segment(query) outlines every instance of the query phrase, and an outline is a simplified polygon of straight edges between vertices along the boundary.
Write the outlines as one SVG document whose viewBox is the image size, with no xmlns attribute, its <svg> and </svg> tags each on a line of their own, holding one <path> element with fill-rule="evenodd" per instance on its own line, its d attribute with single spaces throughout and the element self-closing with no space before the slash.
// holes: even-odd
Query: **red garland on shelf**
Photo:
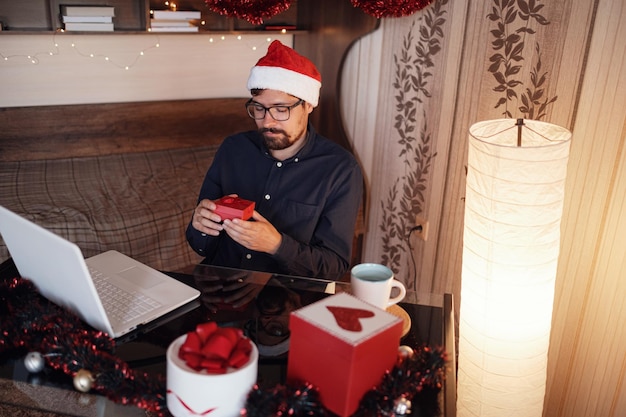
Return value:
<svg viewBox="0 0 626 417">
<path fill-rule="evenodd" d="M 361 8 L 364 12 L 377 18 L 386 17 L 399 17 L 408 16 L 426 7 L 431 4 L 434 0 L 351 0 L 352 6 Z"/>
<path fill-rule="evenodd" d="M 240 0 L 204 0 L 209 9 L 221 15 L 243 19 L 255 25 L 262 25 L 264 19 L 268 19 L 280 13 L 285 11 L 291 6 L 292 0 L 266 0 L 262 1 Z"/>
<path fill-rule="evenodd" d="M 204 0 L 209 9 L 221 15 L 243 19 L 255 25 L 262 25 L 264 20 L 272 17 L 289 9 L 293 0 L 266 0 L 262 1 L 242 0 Z M 399 17 L 408 16 L 426 7 L 431 4 L 434 0 L 350 0 L 353 6 L 361 8 L 364 12 L 377 18 L 388 17 Z"/>
</svg>

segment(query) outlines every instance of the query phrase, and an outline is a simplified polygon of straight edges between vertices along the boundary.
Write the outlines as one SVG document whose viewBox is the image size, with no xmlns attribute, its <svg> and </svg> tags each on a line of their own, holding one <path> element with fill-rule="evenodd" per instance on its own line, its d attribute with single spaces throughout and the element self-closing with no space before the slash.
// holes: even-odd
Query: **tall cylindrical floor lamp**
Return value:
<svg viewBox="0 0 626 417">
<path fill-rule="evenodd" d="M 555 281 L 560 243 L 560 226 L 564 197 L 564 190 L 571 134 L 568 130 L 548 123 L 531 120 L 500 119 L 476 123 L 470 127 L 463 244 L 462 280 L 460 307 L 457 411 L 459 417 L 541 417 L 545 392 L 547 357 L 551 325 Z"/>
</svg>

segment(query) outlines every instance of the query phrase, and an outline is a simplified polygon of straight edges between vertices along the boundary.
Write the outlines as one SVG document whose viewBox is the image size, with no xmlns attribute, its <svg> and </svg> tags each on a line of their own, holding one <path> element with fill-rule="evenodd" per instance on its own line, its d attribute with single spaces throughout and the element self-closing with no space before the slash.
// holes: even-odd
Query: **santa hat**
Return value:
<svg viewBox="0 0 626 417">
<path fill-rule="evenodd" d="M 267 54 L 259 60 L 251 70 L 247 85 L 247 89 L 270 89 L 284 92 L 304 100 L 315 107 L 318 105 L 319 93 L 321 86 L 321 76 L 313 63 L 309 60 L 275 39 L 269 46 Z"/>
</svg>

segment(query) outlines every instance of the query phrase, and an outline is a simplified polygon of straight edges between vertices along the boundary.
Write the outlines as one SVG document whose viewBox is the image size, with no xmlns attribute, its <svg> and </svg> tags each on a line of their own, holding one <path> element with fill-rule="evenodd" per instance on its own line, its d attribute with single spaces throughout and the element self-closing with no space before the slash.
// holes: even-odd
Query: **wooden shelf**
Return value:
<svg viewBox="0 0 626 417">
<path fill-rule="evenodd" d="M 70 31 L 32 30 L 5 30 L 0 32 L 0 36 L 19 35 L 50 35 L 54 34 L 62 36 L 79 35 L 129 35 L 186 35 L 196 36 L 225 35 L 254 35 L 265 34 L 269 35 L 276 34 L 282 35 L 283 33 L 276 31 L 250 30 L 201 30 L 198 32 L 151 32 L 147 30 L 137 31 L 127 30 L 129 31 L 120 30 L 116 30 L 112 32 L 84 31 Z M 290 30 L 284 34 L 299 35 L 309 33 L 305 30 Z"/>
<path fill-rule="evenodd" d="M 147 33 L 150 26 L 150 10 L 165 9 L 164 1 L 154 0 L 20 0 L 18 1 L 0 1 L 0 21 L 3 29 L 0 33 L 53 33 L 63 28 L 60 12 L 60 5 L 101 5 L 106 4 L 115 8 L 114 24 L 115 32 L 94 32 L 99 35 L 121 32 L 126 34 L 133 33 Z M 243 20 L 220 15 L 208 9 L 204 0 L 180 0 L 176 2 L 179 10 L 200 10 L 204 24 L 197 33 L 222 31 L 231 33 L 235 32 L 239 33 L 253 31 L 257 33 L 262 31 L 262 27 Z M 296 0 L 288 10 L 264 22 L 269 25 L 297 25 L 297 2 Z M 189 35 L 196 32 L 184 32 Z M 161 33 L 176 33 L 174 32 L 157 32 Z"/>
</svg>

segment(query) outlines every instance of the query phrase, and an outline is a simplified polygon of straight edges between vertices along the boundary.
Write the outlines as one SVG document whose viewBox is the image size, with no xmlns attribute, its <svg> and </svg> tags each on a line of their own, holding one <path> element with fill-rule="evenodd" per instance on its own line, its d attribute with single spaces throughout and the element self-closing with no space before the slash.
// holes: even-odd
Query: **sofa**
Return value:
<svg viewBox="0 0 626 417">
<path fill-rule="evenodd" d="M 179 271 L 201 260 L 189 247 L 183 234 L 193 212 L 203 178 L 221 141 L 229 134 L 255 126 L 244 110 L 245 97 L 195 100 L 1 108 L 0 116 L 0 204 L 77 244 L 86 258 L 112 248 L 160 270 Z M 10 254 L 0 237 L 0 262 L 9 258 Z"/>
</svg>

